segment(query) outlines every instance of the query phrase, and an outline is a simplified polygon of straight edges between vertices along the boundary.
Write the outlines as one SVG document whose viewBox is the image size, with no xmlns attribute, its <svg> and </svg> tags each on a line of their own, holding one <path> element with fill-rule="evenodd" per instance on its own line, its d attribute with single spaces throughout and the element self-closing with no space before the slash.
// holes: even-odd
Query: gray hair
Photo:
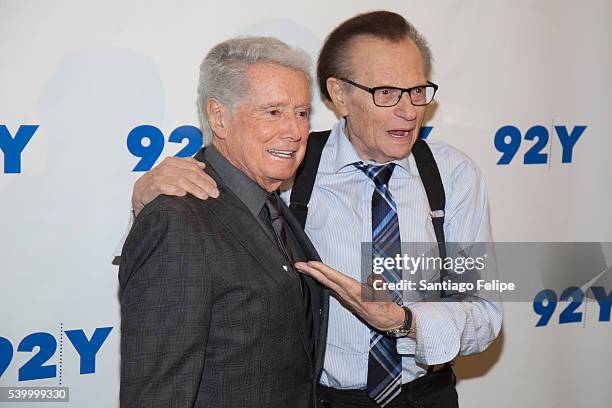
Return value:
<svg viewBox="0 0 612 408">
<path fill-rule="evenodd" d="M 305 51 L 291 47 L 274 37 L 238 37 L 220 43 L 212 48 L 205 57 L 200 66 L 199 82 L 197 93 L 197 109 L 205 145 L 209 144 L 212 140 L 213 133 L 208 121 L 206 106 L 209 98 L 214 98 L 233 112 L 244 97 L 248 92 L 248 79 L 246 72 L 249 66 L 259 63 L 272 63 L 300 71 L 306 76 L 310 87 L 312 80 L 310 72 L 311 66 L 311 58 Z"/>
</svg>

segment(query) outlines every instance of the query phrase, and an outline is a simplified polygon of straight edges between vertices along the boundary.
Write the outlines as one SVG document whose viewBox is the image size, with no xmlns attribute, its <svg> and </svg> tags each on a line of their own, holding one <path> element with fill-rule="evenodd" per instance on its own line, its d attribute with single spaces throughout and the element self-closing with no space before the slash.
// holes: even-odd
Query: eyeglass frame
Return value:
<svg viewBox="0 0 612 408">
<path fill-rule="evenodd" d="M 359 84 L 353 81 L 349 80 L 345 78 L 338 78 L 342 81 L 354 86 L 371 94 L 374 105 L 380 107 L 392 107 L 397 105 L 400 101 L 404 93 L 408 93 L 410 101 L 413 106 L 426 106 L 433 102 L 436 93 L 438 89 L 438 85 L 430 81 L 426 81 L 428 85 L 419 85 L 409 88 L 404 88 L 389 86 L 383 86 L 375 87 L 371 88 L 364 85 Z M 378 105 L 375 101 L 375 92 L 380 89 L 393 89 L 400 90 L 401 93 L 397 100 L 395 104 L 391 105 Z M 429 86 L 433 87 L 433 94 L 431 100 L 427 103 L 418 105 L 414 103 L 410 94 L 411 90 L 425 86 Z"/>
</svg>

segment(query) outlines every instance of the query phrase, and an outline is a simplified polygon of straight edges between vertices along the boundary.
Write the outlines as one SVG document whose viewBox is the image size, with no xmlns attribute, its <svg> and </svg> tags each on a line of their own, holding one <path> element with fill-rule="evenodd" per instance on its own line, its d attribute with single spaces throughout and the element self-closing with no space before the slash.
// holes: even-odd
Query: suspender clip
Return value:
<svg viewBox="0 0 612 408">
<path fill-rule="evenodd" d="M 432 219 L 437 218 L 443 218 L 445 215 L 445 211 L 443 210 L 436 210 L 430 212 L 430 216 Z"/>
</svg>

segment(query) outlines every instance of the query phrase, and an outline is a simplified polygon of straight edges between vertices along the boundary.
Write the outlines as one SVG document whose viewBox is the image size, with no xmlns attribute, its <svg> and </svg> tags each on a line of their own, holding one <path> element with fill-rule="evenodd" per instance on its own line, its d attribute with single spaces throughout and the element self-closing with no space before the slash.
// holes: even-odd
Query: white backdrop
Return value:
<svg viewBox="0 0 612 408">
<path fill-rule="evenodd" d="M 0 311 L 0 386 L 69 386 L 72 407 L 118 407 L 119 311 L 117 296 L 117 267 L 111 264 L 113 251 L 126 226 L 132 184 L 141 173 L 131 171 L 139 161 L 127 148 L 128 133 L 140 124 L 158 127 L 165 141 L 161 158 L 181 150 L 181 144 L 168 142 L 169 133 L 181 125 L 197 125 L 195 98 L 199 62 L 212 45 L 235 35 L 273 35 L 316 56 L 324 36 L 341 21 L 359 12 L 386 8 L 401 13 L 428 38 L 435 57 L 433 81 L 440 85 L 430 137 L 447 141 L 470 155 L 481 168 L 488 184 L 494 236 L 499 241 L 612 241 L 610 116 L 612 112 L 612 4 L 608 1 L 383 1 L 285 2 L 265 0 L 255 3 L 232 1 L 36 1 L 0 0 Z M 463 407 L 518 406 L 565 407 L 608 407 L 612 398 L 612 324 L 598 319 L 595 307 L 585 310 L 581 322 L 559 325 L 557 315 L 544 327 L 535 327 L 538 318 L 529 302 L 504 304 L 505 320 L 501 336 L 484 354 L 458 360 L 459 394 Z M 503 154 L 494 146 L 496 132 L 506 125 L 519 130 L 517 152 L 507 165 L 497 164 Z M 92 354 L 81 359 L 66 331 L 91 337 L 97 328 L 100 344 L 92 367 Z M 579 126 L 587 126 L 562 164 L 563 147 L 554 126 L 562 126 L 570 135 Z M 328 129 L 336 119 L 316 96 L 312 129 Z M 535 133 L 542 144 L 540 163 L 524 164 L 525 156 L 537 141 L 524 138 Z M 24 125 L 39 125 L 19 155 L 16 143 L 32 131 Z M 31 363 L 39 348 L 26 347 L 31 342 L 49 355 L 38 364 Z M 112 328 L 108 337 L 102 338 L 106 327 Z"/>
</svg>

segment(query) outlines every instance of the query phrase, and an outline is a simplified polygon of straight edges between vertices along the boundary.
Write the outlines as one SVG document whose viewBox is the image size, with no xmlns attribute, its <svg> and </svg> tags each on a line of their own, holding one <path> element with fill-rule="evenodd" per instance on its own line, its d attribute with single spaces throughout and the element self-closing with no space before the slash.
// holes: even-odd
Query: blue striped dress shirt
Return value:
<svg viewBox="0 0 612 408">
<path fill-rule="evenodd" d="M 362 161 L 344 133 L 345 120 L 341 119 L 333 128 L 323 151 L 309 207 L 306 232 L 326 264 L 356 279 L 361 281 L 361 242 L 371 242 L 371 199 L 374 188 L 373 182 L 351 163 Z M 474 302 L 428 302 L 408 303 L 416 318 L 416 339 L 406 338 L 397 340 L 397 350 L 402 356 L 402 384 L 426 374 L 426 366 L 450 361 L 459 354 L 464 355 L 481 352 L 496 338 L 501 326 L 502 313 L 499 303 L 482 300 Z M 436 160 L 446 192 L 446 216 L 444 229 L 447 242 L 491 242 L 491 237 L 486 190 L 483 179 L 475 163 L 456 149 L 444 143 L 427 140 Z M 323 385 L 340 389 L 366 389 L 370 329 L 332 297 L 329 309 L 329 325 L 323 372 L 320 381 Z M 401 238 L 403 242 L 435 242 L 436 238 L 429 214 L 430 210 L 424 188 L 419 176 L 413 155 L 399 161 L 388 184 L 397 204 Z M 290 193 L 288 189 L 280 195 L 288 204 Z"/>
</svg>

